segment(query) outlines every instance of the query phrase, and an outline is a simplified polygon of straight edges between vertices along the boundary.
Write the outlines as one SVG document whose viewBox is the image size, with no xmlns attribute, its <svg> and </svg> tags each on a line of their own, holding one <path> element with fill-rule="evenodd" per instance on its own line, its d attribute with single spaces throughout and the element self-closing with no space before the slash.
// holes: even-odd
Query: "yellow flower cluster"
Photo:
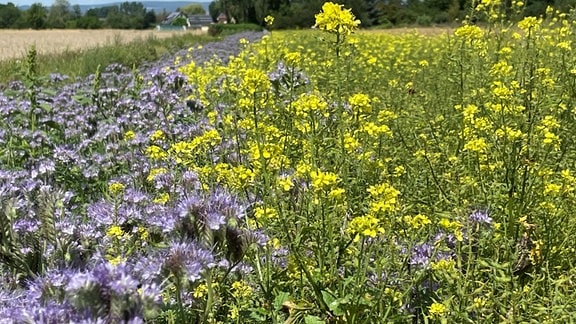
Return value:
<svg viewBox="0 0 576 324">
<path fill-rule="evenodd" d="M 370 205 L 370 210 L 372 213 L 389 212 L 395 211 L 399 208 L 398 199 L 400 192 L 388 183 L 381 183 L 381 184 L 370 186 L 367 191 L 370 193 L 371 200 Z"/>
<path fill-rule="evenodd" d="M 354 235 L 358 234 L 364 236 L 370 237 L 374 238 L 378 234 L 384 233 L 384 228 L 380 225 L 380 221 L 375 217 L 370 215 L 362 216 L 353 218 L 348 225 L 347 232 Z"/>
<path fill-rule="evenodd" d="M 429 306 L 428 310 L 431 317 L 441 317 L 445 316 L 448 310 L 447 307 L 443 304 L 442 303 L 434 302 Z"/>
<path fill-rule="evenodd" d="M 168 154 L 160 147 L 156 145 L 150 145 L 145 149 L 145 153 L 147 157 L 153 160 L 163 160 L 167 158 Z"/>
<path fill-rule="evenodd" d="M 353 111 L 358 114 L 369 114 L 372 112 L 371 99 L 368 95 L 360 93 L 358 93 L 351 96 L 350 96 L 348 100 L 351 106 Z"/>
<path fill-rule="evenodd" d="M 231 284 L 232 289 L 232 294 L 236 299 L 248 298 L 252 296 L 253 290 L 246 282 L 242 281 L 236 281 Z"/>
<path fill-rule="evenodd" d="M 167 193 L 161 193 L 158 197 L 153 200 L 153 203 L 157 204 L 162 205 L 166 204 L 170 199 L 170 195 Z"/>
<path fill-rule="evenodd" d="M 161 130 L 157 130 L 150 136 L 150 140 L 153 141 L 160 141 L 165 139 L 165 135 L 163 131 Z"/>
<path fill-rule="evenodd" d="M 125 185 L 121 183 L 117 182 L 111 182 L 108 187 L 108 192 L 109 190 L 110 194 L 114 196 L 124 193 L 125 189 Z"/>
<path fill-rule="evenodd" d="M 136 136 L 136 134 L 134 133 L 135 132 L 130 130 L 126 132 L 125 131 L 124 138 L 125 141 L 129 141 L 135 138 Z"/>
<path fill-rule="evenodd" d="M 209 129 L 201 135 L 196 137 L 190 141 L 180 141 L 171 145 L 165 157 L 169 156 L 174 159 L 175 162 L 179 164 L 189 165 L 193 164 L 196 157 L 203 154 L 211 148 L 222 142 L 222 139 L 218 131 L 214 129 Z"/>
<path fill-rule="evenodd" d="M 148 180 L 146 181 L 152 182 L 157 175 L 164 174 L 168 173 L 168 170 L 166 168 L 162 167 L 158 168 L 154 168 L 149 171 L 149 174 L 146 179 Z"/>
<path fill-rule="evenodd" d="M 469 41 L 479 40 L 483 38 L 484 36 L 484 32 L 479 26 L 473 25 L 465 25 L 460 27 L 455 30 L 455 35 L 458 37 L 465 39 Z"/>
<path fill-rule="evenodd" d="M 269 15 L 264 18 L 264 20 L 265 24 L 269 26 L 273 24 L 274 22 L 274 17 L 270 15 Z"/>
<path fill-rule="evenodd" d="M 325 191 L 329 191 L 335 187 L 338 183 L 340 181 L 339 177 L 335 174 L 331 172 L 324 172 L 320 170 L 310 171 L 309 175 L 311 180 L 312 187 L 316 192 Z"/>
<path fill-rule="evenodd" d="M 406 215 L 408 216 L 404 216 L 404 222 L 408 224 L 411 228 L 415 229 L 419 229 L 426 226 L 427 225 L 431 224 L 431 220 L 425 215 L 419 214 L 418 215 L 412 216 Z"/>
<path fill-rule="evenodd" d="M 120 226 L 116 225 L 111 225 L 106 232 L 106 235 L 109 237 L 119 239 L 123 237 L 124 233 L 121 228 Z"/>
<path fill-rule="evenodd" d="M 318 14 L 315 15 L 316 22 L 314 26 L 322 30 L 338 34 L 348 35 L 358 28 L 360 21 L 355 18 L 350 9 L 344 9 L 343 5 L 327 2 L 322 7 L 322 11 Z"/>
<path fill-rule="evenodd" d="M 259 206 L 254 209 L 254 215 L 255 219 L 259 222 L 266 222 L 270 220 L 276 219 L 278 217 L 278 213 L 274 208 L 270 207 L 263 207 Z"/>
<path fill-rule="evenodd" d="M 523 30 L 526 31 L 531 31 L 531 30 L 539 28 L 542 22 L 542 20 L 535 17 L 526 17 L 518 23 L 518 27 Z"/>
<path fill-rule="evenodd" d="M 438 225 L 448 231 L 453 233 L 457 240 L 461 242 L 463 240 L 463 236 L 462 229 L 464 226 L 461 222 L 457 221 L 452 221 L 448 219 L 444 218 L 439 221 Z"/>
</svg>

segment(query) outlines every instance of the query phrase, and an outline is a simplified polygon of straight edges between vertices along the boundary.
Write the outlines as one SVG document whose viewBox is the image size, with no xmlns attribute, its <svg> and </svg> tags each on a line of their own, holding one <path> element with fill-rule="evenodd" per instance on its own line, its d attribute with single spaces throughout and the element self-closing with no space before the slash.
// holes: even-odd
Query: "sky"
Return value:
<svg viewBox="0 0 576 324">
<path fill-rule="evenodd" d="M 94 1 L 86 0 L 69 0 L 71 5 L 79 4 L 80 5 L 103 4 L 119 2 L 132 1 L 139 2 L 143 2 L 146 0 L 98 0 Z M 31 4 L 40 2 L 45 6 L 49 6 L 53 4 L 54 0 L 0 0 L 0 3 L 3 4 L 10 2 L 14 3 L 17 6 L 31 5 Z M 157 2 L 173 2 L 176 0 L 151 0 Z M 190 1 L 193 2 L 205 2 L 203 1 Z M 178 0 L 176 1 L 182 1 Z"/>
</svg>

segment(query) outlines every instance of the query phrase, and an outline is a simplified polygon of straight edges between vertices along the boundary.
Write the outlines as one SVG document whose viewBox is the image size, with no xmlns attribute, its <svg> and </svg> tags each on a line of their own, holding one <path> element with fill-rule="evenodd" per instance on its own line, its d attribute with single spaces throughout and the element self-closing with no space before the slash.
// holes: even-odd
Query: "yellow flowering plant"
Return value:
<svg viewBox="0 0 576 324">
<path fill-rule="evenodd" d="M 196 85 L 190 91 L 190 98 L 198 99 L 205 109 L 196 116 L 203 126 L 192 135 L 164 136 L 156 133 L 142 149 L 151 165 L 140 176 L 143 183 L 173 175 L 178 183 L 186 171 L 196 174 L 194 189 L 208 194 L 214 187 L 232 192 L 249 205 L 240 221 L 226 223 L 227 232 L 207 232 L 215 249 L 240 226 L 267 237 L 240 236 L 245 247 L 240 263 L 214 267 L 197 282 L 181 288 L 195 294 L 198 304 L 191 310 L 198 318 L 234 322 L 257 320 L 274 322 L 293 321 L 388 322 L 429 321 L 460 322 L 525 321 L 553 316 L 571 318 L 562 308 L 564 302 L 544 287 L 552 287 L 568 300 L 573 300 L 571 262 L 576 254 L 569 244 L 576 225 L 569 216 L 576 202 L 573 161 L 573 84 L 576 62 L 570 52 L 575 37 L 566 18 L 559 18 L 551 28 L 549 18 L 526 19 L 505 28 L 500 1 L 479 1 L 475 13 L 487 20 L 490 28 L 469 22 L 443 35 L 401 34 L 357 30 L 360 22 L 342 4 L 326 3 L 316 18 L 316 30 L 275 32 L 259 42 L 242 44 L 243 52 L 226 62 L 191 63 L 180 70 Z M 180 202 L 178 192 L 150 188 L 151 203 L 160 210 Z M 319 33 L 336 40 L 327 44 L 318 41 Z M 237 274 L 235 267 L 249 267 L 248 273 Z M 121 233 L 114 229 L 109 236 L 118 238 Z M 544 307 L 526 307 L 540 302 Z M 560 275 L 568 277 L 559 285 Z"/>
</svg>

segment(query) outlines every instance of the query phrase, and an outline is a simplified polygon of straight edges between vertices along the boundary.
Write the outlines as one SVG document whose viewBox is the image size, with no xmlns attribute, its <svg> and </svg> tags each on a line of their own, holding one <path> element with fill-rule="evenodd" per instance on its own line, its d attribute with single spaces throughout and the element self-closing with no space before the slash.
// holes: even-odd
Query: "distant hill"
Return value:
<svg viewBox="0 0 576 324">
<path fill-rule="evenodd" d="M 173 12 L 177 9 L 192 3 L 200 3 L 204 8 L 207 13 L 210 2 L 200 1 L 140 1 L 135 2 L 140 2 L 149 10 L 153 10 L 157 13 L 164 11 L 169 12 Z M 118 2 L 114 2 L 103 4 L 99 4 L 79 5 L 82 13 L 84 13 L 88 10 L 93 8 L 97 8 L 109 6 L 117 6 L 127 1 L 120 1 Z M 26 10 L 31 6 L 19 6 L 20 10 Z M 71 5 L 74 5 L 74 0 L 70 1 Z"/>
</svg>

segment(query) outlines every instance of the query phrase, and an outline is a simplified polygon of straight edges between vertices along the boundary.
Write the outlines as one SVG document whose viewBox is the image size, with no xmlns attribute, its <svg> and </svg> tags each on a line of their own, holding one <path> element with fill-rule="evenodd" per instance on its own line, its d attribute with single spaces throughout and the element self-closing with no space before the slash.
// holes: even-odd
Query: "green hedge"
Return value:
<svg viewBox="0 0 576 324">
<path fill-rule="evenodd" d="M 227 35 L 245 31 L 262 31 L 264 27 L 254 24 L 212 24 L 209 29 L 209 34 L 213 36 L 220 35 Z"/>
</svg>

